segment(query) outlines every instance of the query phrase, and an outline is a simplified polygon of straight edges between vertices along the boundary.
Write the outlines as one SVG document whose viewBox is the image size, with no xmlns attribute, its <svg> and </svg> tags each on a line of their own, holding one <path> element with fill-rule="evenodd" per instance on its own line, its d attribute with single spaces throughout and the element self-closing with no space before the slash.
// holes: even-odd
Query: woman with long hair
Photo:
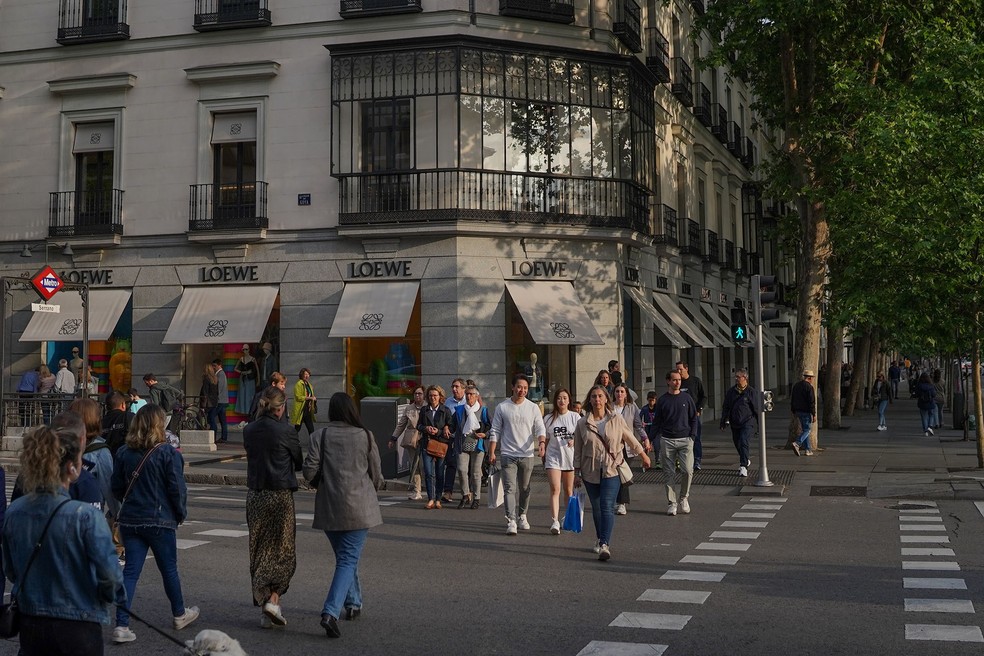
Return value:
<svg viewBox="0 0 984 656">
<path fill-rule="evenodd" d="M 73 412 L 81 418 L 85 426 L 86 444 L 83 457 L 85 466 L 94 476 L 102 493 L 104 508 L 112 511 L 114 516 L 118 508 L 112 493 L 111 480 L 114 466 L 112 453 L 102 434 L 102 424 L 100 404 L 91 398 L 80 398 L 73 401 L 69 406 L 68 411 Z"/>
<path fill-rule="evenodd" d="M 21 479 L 26 493 L 11 504 L 6 513 L 2 541 L 4 571 L 13 584 L 11 593 L 20 608 L 20 653 L 24 656 L 101 656 L 104 652 L 101 624 L 109 624 L 111 604 L 124 602 L 123 579 L 106 521 L 94 506 L 69 499 L 68 487 L 81 473 L 84 438 L 71 431 L 56 431 L 41 425 L 25 434 L 20 455 Z M 40 548 L 28 570 L 27 565 L 40 540 Z"/>
<path fill-rule="evenodd" d="M 611 374 L 607 369 L 599 370 L 593 385 L 604 387 L 608 393 L 609 398 L 613 398 L 614 386 L 614 382 L 612 381 Z M 584 406 L 588 406 L 586 402 Z"/>
<path fill-rule="evenodd" d="M 611 398 L 613 411 L 621 415 L 625 422 L 632 430 L 634 435 L 643 446 L 647 446 L 648 438 L 643 426 L 639 407 L 632 401 L 628 386 L 624 383 L 620 383 L 614 386 Z M 628 486 L 621 486 L 616 502 L 616 514 L 621 515 L 627 514 L 627 506 L 630 502 L 630 495 Z M 631 457 L 627 449 L 623 449 L 623 456 L 627 459 Z"/>
<path fill-rule="evenodd" d="M 215 370 L 215 366 L 211 363 L 206 363 L 203 367 L 202 382 L 199 394 L 199 400 L 200 408 L 205 411 L 207 418 L 209 429 L 213 431 L 213 439 L 218 442 L 221 436 L 218 413 L 219 409 L 219 394 L 218 381 Z"/>
<path fill-rule="evenodd" d="M 444 489 L 445 477 L 445 456 L 438 456 L 428 452 L 428 445 L 432 440 L 446 445 L 445 454 L 450 446 L 455 428 L 454 423 L 454 414 L 445 404 L 445 394 L 441 386 L 434 385 L 427 387 L 426 396 L 427 405 L 420 410 L 417 427 L 421 437 L 421 453 L 425 475 L 428 498 L 426 509 L 442 509 L 440 495 Z"/>
<path fill-rule="evenodd" d="M 422 464 L 420 444 L 420 434 L 417 428 L 420 410 L 425 406 L 425 387 L 418 385 L 413 389 L 413 401 L 406 405 L 405 409 L 399 420 L 388 445 L 390 449 L 395 449 L 398 443 L 403 449 L 400 470 L 408 469 L 408 500 L 421 500 L 421 478 Z"/>
<path fill-rule="evenodd" d="M 249 532 L 250 570 L 254 605 L 262 608 L 261 626 L 268 629 L 273 625 L 284 626 L 287 622 L 281 611 L 280 598 L 286 593 L 296 569 L 296 520 L 293 494 L 298 488 L 296 472 L 302 468 L 302 454 L 297 434 L 289 424 L 281 421 L 286 405 L 286 396 L 280 388 L 271 385 L 264 390 L 258 402 L 258 419 L 248 424 L 244 431 L 244 445 L 247 457 L 247 478 L 246 515 Z"/>
<path fill-rule="evenodd" d="M 293 388 L 293 400 L 289 416 L 290 422 L 299 436 L 301 425 L 307 426 L 309 437 L 314 431 L 314 423 L 316 416 L 316 398 L 313 387 L 310 381 L 311 371 L 306 367 L 299 370 L 298 379 Z"/>
<path fill-rule="evenodd" d="M 552 401 L 553 411 L 544 418 L 546 433 L 546 447 L 543 461 L 550 488 L 552 520 L 551 534 L 560 535 L 562 521 L 558 519 L 560 508 L 566 508 L 569 498 L 573 493 L 574 469 L 573 459 L 574 455 L 574 433 L 581 416 L 570 410 L 571 395 L 567 389 L 561 388 L 554 393 Z M 561 490 L 565 495 L 561 503 Z"/>
<path fill-rule="evenodd" d="M 129 608 L 133 602 L 137 583 L 149 551 L 153 552 L 155 562 L 161 574 L 166 595 L 170 603 L 174 630 L 181 630 L 200 616 L 198 607 L 185 608 L 177 565 L 176 527 L 187 518 L 187 492 L 184 476 L 184 463 L 181 454 L 168 443 L 165 436 L 167 417 L 164 410 L 156 404 L 147 404 L 138 411 L 123 446 L 118 450 L 112 480 L 112 491 L 121 504 L 118 521 L 127 559 L 122 573 L 127 595 L 126 605 L 117 608 L 116 625 L 112 637 L 114 643 L 132 642 L 137 637 L 129 627 Z"/>
<path fill-rule="evenodd" d="M 312 435 L 303 466 L 305 480 L 318 482 L 313 527 L 324 531 L 331 545 L 336 561 L 333 577 L 323 606 L 320 623 L 329 638 L 341 637 L 337 621 L 344 610 L 346 619 L 355 620 L 361 613 L 363 601 L 358 572 L 359 562 L 369 529 L 382 523 L 377 491 L 383 483 L 379 454 L 372 434 L 364 425 L 352 398 L 345 393 L 337 392 L 329 399 L 328 426 Z"/>
</svg>

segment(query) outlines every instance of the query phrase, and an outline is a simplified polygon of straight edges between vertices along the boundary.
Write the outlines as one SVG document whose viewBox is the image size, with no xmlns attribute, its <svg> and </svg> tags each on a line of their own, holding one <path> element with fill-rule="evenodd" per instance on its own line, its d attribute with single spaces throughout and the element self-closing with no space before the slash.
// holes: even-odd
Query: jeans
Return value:
<svg viewBox="0 0 984 656">
<path fill-rule="evenodd" d="M 617 494 L 615 502 L 618 505 L 627 505 L 631 503 L 630 496 L 630 486 L 621 486 Z M 628 451 L 626 447 L 623 446 L 623 457 L 626 462 L 630 462 Z"/>
<path fill-rule="evenodd" d="M 451 449 L 448 450 L 451 457 L 444 458 L 444 483 L 441 492 L 449 498 L 452 498 L 457 466 L 457 454 L 451 453 Z"/>
<path fill-rule="evenodd" d="M 800 436 L 796 439 L 796 443 L 805 449 L 809 449 L 810 444 L 809 440 L 811 432 L 812 418 L 811 413 L 797 412 L 795 414 L 800 422 L 802 429 Z"/>
<path fill-rule="evenodd" d="M 368 528 L 348 531 L 325 531 L 333 550 L 336 561 L 334 574 L 323 607 L 323 612 L 338 619 L 343 608 L 361 608 L 363 603 L 358 572 L 359 559 L 368 535 Z"/>
<path fill-rule="evenodd" d="M 731 428 L 734 445 L 738 453 L 740 462 L 739 465 L 747 467 L 750 463 L 749 452 L 749 444 L 754 435 L 757 427 L 756 423 L 748 422 L 743 425 L 739 426 L 732 424 Z"/>
<path fill-rule="evenodd" d="M 943 427 L 943 402 L 935 402 L 935 421 L 934 425 L 939 428 Z"/>
<path fill-rule="evenodd" d="M 207 416 L 209 428 L 215 433 L 217 441 L 226 442 L 228 439 L 228 428 L 225 416 L 225 406 L 220 405 L 208 409 Z"/>
<path fill-rule="evenodd" d="M 61 619 L 21 614 L 20 621 L 20 656 L 104 656 L 104 646 L 101 625 L 97 622 Z"/>
<path fill-rule="evenodd" d="M 681 468 L 682 479 L 679 497 L 684 498 L 688 497 L 693 477 L 693 440 L 688 437 L 674 439 L 663 436 L 661 440 L 662 448 L 661 452 L 662 466 L 665 478 L 666 494 L 668 503 L 676 503 L 678 499 L 675 488 L 676 476 L 675 462 L 679 460 Z"/>
<path fill-rule="evenodd" d="M 879 425 L 884 427 L 886 424 L 885 412 L 887 407 L 889 403 L 889 399 L 883 399 L 878 402 L 877 411 L 878 409 Z"/>
<path fill-rule="evenodd" d="M 597 538 L 601 544 L 610 545 L 615 520 L 614 507 L 618 491 L 622 487 L 618 476 L 608 478 L 602 477 L 599 484 L 583 481 L 590 502 L 593 521 L 595 525 Z"/>
<path fill-rule="evenodd" d="M 920 415 L 922 422 L 923 433 L 928 432 L 932 424 L 935 413 L 935 403 L 933 408 L 919 408 Z"/>
<path fill-rule="evenodd" d="M 126 555 L 125 565 L 123 570 L 124 586 L 127 596 L 127 609 L 133 604 L 136 585 L 146 560 L 148 551 L 152 552 L 163 581 L 165 593 L 170 603 L 172 616 L 176 617 L 184 614 L 185 608 L 177 566 L 176 530 L 167 528 L 144 526 L 124 526 L 120 527 Z M 129 615 L 125 609 L 117 607 L 116 616 L 116 626 L 129 626 Z"/>
<path fill-rule="evenodd" d="M 898 399 L 898 389 L 900 380 L 896 380 L 892 379 L 891 382 L 891 392 L 894 399 Z"/>
<path fill-rule="evenodd" d="M 481 451 L 476 451 L 472 452 L 465 452 L 458 454 L 456 471 L 463 495 L 472 495 L 473 499 L 480 499 L 481 482 L 482 474 L 482 463 L 484 459 L 485 453 Z"/>
<path fill-rule="evenodd" d="M 429 501 L 437 501 L 444 487 L 445 467 L 445 458 L 436 458 L 429 454 L 423 449 L 421 449 L 421 454 L 426 483 L 427 495 Z"/>
<path fill-rule="evenodd" d="M 501 461 L 501 468 L 506 518 L 511 521 L 516 521 L 520 515 L 525 515 L 528 510 L 530 498 L 530 484 L 535 462 L 535 457 L 518 457 L 502 456 Z M 518 488 L 518 509 L 517 506 L 517 486 Z"/>
</svg>

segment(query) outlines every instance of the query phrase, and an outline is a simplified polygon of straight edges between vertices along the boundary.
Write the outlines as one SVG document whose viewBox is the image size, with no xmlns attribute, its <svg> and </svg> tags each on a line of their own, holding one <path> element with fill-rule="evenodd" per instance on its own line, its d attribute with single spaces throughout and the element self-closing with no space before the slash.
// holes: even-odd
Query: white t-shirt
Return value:
<svg viewBox="0 0 984 656">
<path fill-rule="evenodd" d="M 499 442 L 500 457 L 530 458 L 535 456 L 537 437 L 546 434 L 542 416 L 538 405 L 524 398 L 521 403 L 515 403 L 511 398 L 507 398 L 496 406 L 489 438 L 491 442 Z"/>
<path fill-rule="evenodd" d="M 570 471 L 574 469 L 573 463 L 574 453 L 573 441 L 574 437 L 574 430 L 581 418 L 579 414 L 570 411 L 558 416 L 554 419 L 552 413 L 544 417 L 547 440 L 544 468 L 549 469 L 558 469 L 562 471 Z"/>
</svg>

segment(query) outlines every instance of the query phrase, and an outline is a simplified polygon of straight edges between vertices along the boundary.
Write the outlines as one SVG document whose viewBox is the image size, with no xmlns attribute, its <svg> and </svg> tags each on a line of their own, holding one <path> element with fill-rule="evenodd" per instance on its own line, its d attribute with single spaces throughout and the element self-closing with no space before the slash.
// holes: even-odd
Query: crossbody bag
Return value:
<svg viewBox="0 0 984 656">
<path fill-rule="evenodd" d="M 623 457 L 620 462 L 608 447 L 602 435 L 587 422 L 585 424 L 588 430 L 596 435 L 599 439 L 604 447 L 607 454 L 612 460 L 615 465 L 622 486 L 628 486 L 632 484 L 634 475 L 629 465 Z"/>
</svg>

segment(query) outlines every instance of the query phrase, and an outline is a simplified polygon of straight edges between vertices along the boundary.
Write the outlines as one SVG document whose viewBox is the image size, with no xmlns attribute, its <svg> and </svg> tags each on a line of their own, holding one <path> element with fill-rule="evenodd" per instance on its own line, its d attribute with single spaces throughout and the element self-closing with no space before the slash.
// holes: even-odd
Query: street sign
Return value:
<svg viewBox="0 0 984 656">
<path fill-rule="evenodd" d="M 60 313 L 60 305 L 52 305 L 44 303 L 31 303 L 32 312 L 51 313 Z"/>
<path fill-rule="evenodd" d="M 63 282 L 56 272 L 50 266 L 46 266 L 31 279 L 32 284 L 41 297 L 46 301 L 50 300 L 63 286 Z"/>
</svg>

